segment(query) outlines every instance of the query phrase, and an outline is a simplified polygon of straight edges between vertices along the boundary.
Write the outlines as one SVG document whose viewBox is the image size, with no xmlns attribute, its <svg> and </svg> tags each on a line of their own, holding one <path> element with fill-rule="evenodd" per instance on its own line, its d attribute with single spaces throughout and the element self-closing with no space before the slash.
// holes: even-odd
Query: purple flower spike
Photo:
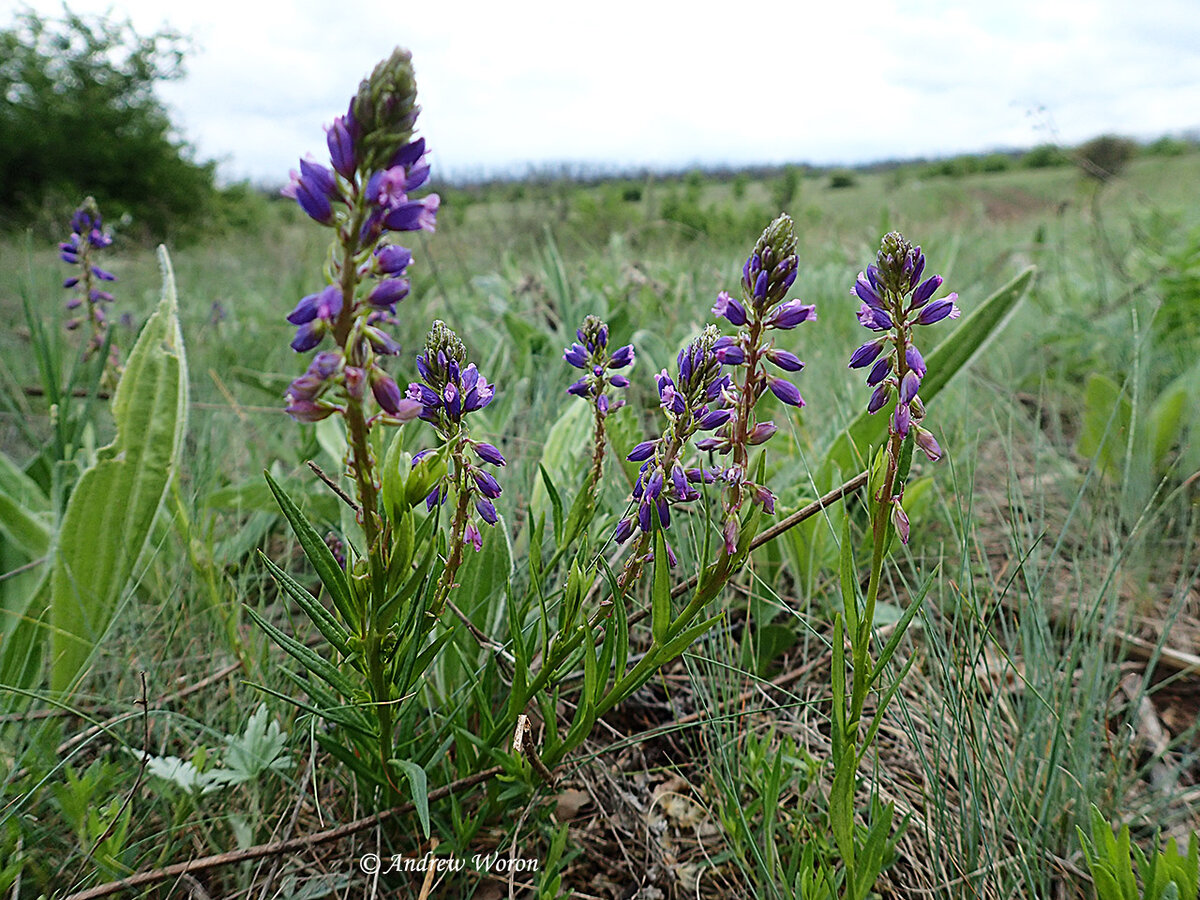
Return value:
<svg viewBox="0 0 1200 900">
<path fill-rule="evenodd" d="M 926 306 L 922 308 L 915 321 L 919 324 L 926 325 L 933 324 L 945 318 L 958 318 L 961 311 L 954 302 L 957 298 L 957 293 L 953 293 L 945 298 L 933 301 Z"/>
<path fill-rule="evenodd" d="M 725 318 L 735 326 L 741 326 L 747 323 L 747 314 L 744 306 L 725 291 L 718 293 L 717 301 L 712 308 L 713 315 Z"/>
<path fill-rule="evenodd" d="M 803 407 L 805 403 L 798 389 L 790 382 L 781 378 L 770 378 L 767 385 L 771 391 L 778 399 L 787 404 L 798 407 Z"/>
</svg>

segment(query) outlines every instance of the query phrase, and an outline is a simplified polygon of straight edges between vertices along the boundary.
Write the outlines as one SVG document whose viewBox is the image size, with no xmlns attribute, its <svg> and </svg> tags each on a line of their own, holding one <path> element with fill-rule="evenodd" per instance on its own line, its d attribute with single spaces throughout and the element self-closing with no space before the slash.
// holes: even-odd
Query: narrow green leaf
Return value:
<svg viewBox="0 0 1200 900">
<path fill-rule="evenodd" d="M 356 707 L 339 701 L 336 695 L 320 680 L 310 675 L 302 676 L 284 667 L 279 667 L 284 677 L 313 700 L 312 705 L 259 684 L 251 685 L 258 689 L 289 703 L 302 711 L 328 721 L 345 729 L 356 733 L 372 741 L 377 741 L 379 731 Z"/>
<path fill-rule="evenodd" d="M 835 614 L 832 641 L 831 679 L 832 703 L 835 731 L 835 741 L 844 741 L 846 730 L 846 672 L 844 646 L 844 626 L 842 616 Z"/>
<path fill-rule="evenodd" d="M 247 612 L 278 646 L 302 664 L 308 670 L 331 686 L 336 691 L 344 697 L 351 697 L 355 691 L 355 685 L 330 662 L 305 645 L 286 634 L 268 621 L 251 607 L 245 607 Z"/>
<path fill-rule="evenodd" d="M 344 656 L 350 656 L 348 644 L 350 635 L 346 628 L 324 608 L 319 601 L 264 554 L 259 550 L 259 556 L 282 589 L 299 605 L 325 638 Z"/>
<path fill-rule="evenodd" d="M 918 592 L 911 598 L 908 606 L 897 623 L 882 651 L 870 675 L 869 683 L 873 684 L 878 679 L 897 648 L 912 620 L 918 611 L 933 582 L 935 573 L 931 573 L 925 580 Z"/>
<path fill-rule="evenodd" d="M 665 644 L 661 652 L 661 659 L 663 664 L 669 662 L 687 650 L 695 641 L 723 619 L 725 614 L 721 612 L 688 628 Z"/>
<path fill-rule="evenodd" d="M 179 322 L 174 278 L 165 248 L 158 248 L 163 280 L 162 298 L 129 355 L 112 404 L 116 435 L 112 443 L 98 452 L 96 463 L 81 475 L 64 512 L 51 576 L 50 613 L 52 666 L 51 683 L 54 690 L 68 690 L 109 626 L 118 601 L 134 570 L 178 463 L 186 427 L 188 391 L 186 357 Z"/>
<path fill-rule="evenodd" d="M 422 827 L 426 839 L 430 838 L 430 821 L 428 801 L 428 788 L 426 771 L 419 765 L 412 760 L 392 759 L 390 763 L 404 773 L 408 779 L 412 794 L 412 800 Z"/>
<path fill-rule="evenodd" d="M 852 868 L 856 857 L 853 824 L 856 764 L 856 755 L 853 748 L 849 748 L 838 762 L 830 792 L 829 807 L 830 826 L 838 849 L 848 868 Z"/>
<path fill-rule="evenodd" d="M 847 513 L 843 520 L 840 557 L 840 583 L 846 626 L 850 634 L 857 634 L 859 610 L 858 599 L 858 575 L 855 567 L 850 524 L 850 517 Z"/>
<path fill-rule="evenodd" d="M 670 568 L 666 548 L 665 537 L 661 528 L 655 530 L 653 539 L 655 548 L 653 578 L 651 598 L 651 615 L 652 634 L 656 642 L 661 645 L 667 642 L 671 626 Z"/>
<path fill-rule="evenodd" d="M 344 572 L 329 548 L 298 507 L 275 481 L 268 471 L 263 472 L 272 493 L 292 528 L 301 546 L 340 613 L 351 628 L 358 627 L 358 618 L 351 598 L 349 586 Z"/>
<path fill-rule="evenodd" d="M 563 538 L 565 523 L 563 516 L 563 506 L 561 497 L 549 473 L 543 465 L 539 463 L 539 470 L 542 484 L 546 491 L 551 503 L 553 512 L 553 527 L 556 545 L 561 546 L 563 542 Z"/>
<path fill-rule="evenodd" d="M 622 601 L 613 603 L 613 615 L 615 624 L 614 637 L 614 664 L 615 678 L 618 682 L 624 675 L 628 662 L 629 640 L 629 632 L 628 615 L 625 603 Z M 611 569 L 607 574 L 612 578 Z"/>
<path fill-rule="evenodd" d="M 596 655 L 596 651 L 590 630 L 585 625 L 580 625 L 578 629 L 581 639 L 580 643 L 583 652 L 584 674 L 584 696 L 593 698 L 597 697 L 598 691 L 602 690 L 602 686 L 598 687 L 598 677 Z"/>
</svg>

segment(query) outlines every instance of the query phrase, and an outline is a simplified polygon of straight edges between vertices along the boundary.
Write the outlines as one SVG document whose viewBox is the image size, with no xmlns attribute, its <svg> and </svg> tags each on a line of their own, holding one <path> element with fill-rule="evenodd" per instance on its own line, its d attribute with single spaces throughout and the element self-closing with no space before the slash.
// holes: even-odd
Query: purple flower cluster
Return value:
<svg viewBox="0 0 1200 900">
<path fill-rule="evenodd" d="M 463 426 L 463 417 L 487 406 L 494 399 L 494 386 L 488 383 L 473 363 L 467 364 L 465 347 L 455 333 L 439 320 L 434 322 L 422 354 L 417 356 L 416 363 L 422 381 L 408 385 L 407 400 L 419 407 L 419 417 L 432 425 L 443 439 L 456 445 L 455 458 L 463 469 L 459 479 L 462 510 L 472 499 L 479 518 L 489 525 L 495 525 L 499 519 L 492 501 L 501 495 L 501 487 L 493 475 L 457 450 L 468 447 L 478 462 L 497 467 L 504 466 L 506 461 L 498 449 L 491 444 L 470 439 Z M 483 539 L 474 523 L 467 521 L 464 530 L 465 540 L 479 550 Z M 427 508 L 431 510 L 446 498 L 447 488 L 439 484 L 426 498 Z M 414 464 L 431 451 L 424 451 L 414 456 Z"/>
<path fill-rule="evenodd" d="M 66 263 L 79 267 L 80 273 L 64 279 L 63 288 L 80 290 L 67 303 L 67 308 L 73 311 L 86 304 L 88 318 L 92 321 L 94 341 L 106 326 L 106 316 L 100 304 L 114 301 L 111 293 L 97 286 L 96 282 L 111 282 L 116 280 L 116 276 L 94 264 L 93 254 L 110 246 L 113 238 L 104 230 L 101 216 L 94 198 L 88 197 L 74 212 L 71 219 L 71 234 L 68 240 L 59 244 L 60 258 Z M 66 323 L 68 329 L 75 329 L 83 322 L 82 318 L 74 317 Z"/>
<path fill-rule="evenodd" d="M 609 374 L 609 370 L 622 369 L 632 364 L 635 354 L 633 345 L 624 345 L 609 355 L 607 350 L 608 338 L 608 326 L 597 317 L 589 315 L 576 333 L 578 340 L 565 349 L 563 359 L 575 368 L 583 370 L 585 374 L 566 389 L 568 393 L 587 399 L 595 406 L 600 416 L 604 416 L 624 405 L 624 399 L 610 400 L 606 392 L 608 387 L 623 389 L 629 386 L 629 379 L 620 373 Z"/>
<path fill-rule="evenodd" d="M 383 327 L 394 320 L 396 306 L 411 291 L 407 271 L 414 257 L 408 248 L 386 241 L 390 233 L 434 229 L 440 198 L 434 193 L 418 199 L 411 196 L 428 181 L 429 167 L 424 139 L 412 139 L 417 112 L 410 57 L 399 49 L 364 81 L 345 115 L 337 117 L 327 131 L 329 166 L 305 158 L 282 193 L 295 199 L 310 218 L 335 229 L 336 235 L 328 286 L 301 299 L 286 319 L 298 328 L 291 345 L 298 353 L 315 349 L 330 335 L 342 360 L 317 362 L 288 389 L 288 411 L 303 421 L 312 421 L 340 408 L 337 402 L 321 398 L 328 390 L 314 382 L 324 379 L 344 389 L 344 400 L 361 399 L 364 384 L 369 384 L 387 422 L 403 422 L 415 415 L 415 408 L 406 404 L 393 380 L 377 365 L 377 357 L 396 355 L 401 348 Z"/>
<path fill-rule="evenodd" d="M 748 448 L 768 441 L 778 429 L 772 421 L 757 422 L 754 411 L 759 399 L 768 391 L 783 403 L 799 408 L 805 403 L 795 383 L 767 369 L 765 362 L 786 373 L 800 372 L 805 364 L 792 352 L 775 346 L 771 332 L 787 331 L 816 318 L 815 305 L 785 299 L 797 276 L 798 261 L 793 223 L 787 215 L 781 215 L 766 228 L 744 265 L 740 301 L 722 290 L 711 312 L 739 328 L 736 337 L 722 339 L 724 345 L 717 351 L 723 363 L 740 368 L 733 416 L 714 436 L 699 443 L 699 448 L 732 455 L 732 463 L 721 476 L 728 486 L 725 502 L 723 536 L 728 554 L 736 551 L 740 509 L 746 497 L 762 506 L 768 514 L 774 511 L 774 495 L 763 485 L 755 484 L 748 476 Z"/>
<path fill-rule="evenodd" d="M 918 391 L 927 371 L 924 358 L 914 342 L 914 325 L 926 326 L 960 315 L 956 293 L 937 299 L 932 299 L 944 281 L 939 274 L 923 279 L 926 261 L 922 251 L 896 231 L 883 238 L 875 263 L 859 274 L 851 294 L 862 303 L 857 315 L 861 325 L 878 335 L 857 348 L 851 356 L 849 367 L 855 369 L 870 368 L 866 383 L 874 389 L 866 409 L 873 414 L 884 408 L 894 397 L 896 401 L 889 422 L 889 433 L 898 441 L 911 435 L 930 460 L 938 460 L 943 453 L 933 434 L 920 425 L 926 413 Z M 893 521 L 903 541 L 908 541 L 909 525 L 898 495 L 891 498 Z"/>
<path fill-rule="evenodd" d="M 666 529 L 670 526 L 672 503 L 692 501 L 700 494 L 693 485 L 703 482 L 711 483 L 718 475 L 714 471 L 684 467 L 680 457 L 685 446 L 696 432 L 714 430 L 726 424 L 733 414 L 730 391 L 732 384 L 730 377 L 722 372 L 722 350 L 731 346 L 730 339 L 721 337 L 715 326 L 710 326 L 678 354 L 678 379 L 672 379 L 665 369 L 655 376 L 661 405 L 668 418 L 668 426 L 661 436 L 638 443 L 627 456 L 628 461 L 643 463 L 632 493 L 638 508 L 633 515 L 620 519 L 614 538 L 621 544 L 639 530 L 648 537 L 656 526 Z M 667 550 L 670 564 L 675 565 L 675 556 L 668 543 Z"/>
</svg>

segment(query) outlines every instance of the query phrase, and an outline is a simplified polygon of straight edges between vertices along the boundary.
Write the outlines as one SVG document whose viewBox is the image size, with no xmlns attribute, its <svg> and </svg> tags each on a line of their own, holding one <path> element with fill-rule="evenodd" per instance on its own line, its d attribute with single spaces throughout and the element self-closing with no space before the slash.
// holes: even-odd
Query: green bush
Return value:
<svg viewBox="0 0 1200 900">
<path fill-rule="evenodd" d="M 146 37 L 136 33 L 130 23 L 76 15 L 65 9 L 61 19 L 43 18 L 30 11 L 19 13 L 14 24 L 0 32 L 0 94 L 7 100 L 0 108 L 0 223 L 27 224 L 39 210 L 62 205 L 68 213 L 80 196 L 91 193 L 114 219 L 128 213 L 135 229 L 148 237 L 161 237 L 206 215 L 215 196 L 213 163 L 193 163 L 188 147 L 175 139 L 169 115 L 153 90 L 156 83 L 181 77 L 185 42 L 179 34 L 165 30 Z"/>
</svg>

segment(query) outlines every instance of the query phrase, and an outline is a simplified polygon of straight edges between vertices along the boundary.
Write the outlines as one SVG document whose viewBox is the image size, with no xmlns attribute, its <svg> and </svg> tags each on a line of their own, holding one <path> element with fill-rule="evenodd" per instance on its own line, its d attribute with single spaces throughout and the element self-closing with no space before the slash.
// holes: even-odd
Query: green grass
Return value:
<svg viewBox="0 0 1200 900">
<path fill-rule="evenodd" d="M 929 418 L 949 457 L 916 473 L 930 478 L 910 546 L 896 553 L 881 600 L 895 613 L 930 571 L 936 584 L 893 666 L 918 658 L 863 770 L 860 806 L 876 791 L 910 818 L 879 889 L 884 896 L 1003 897 L 1092 896 L 1074 826 L 1087 826 L 1090 803 L 1148 845 L 1157 826 L 1179 835 L 1197 827 L 1196 673 L 1177 675 L 1165 662 L 1124 655 L 1115 634 L 1193 653 L 1200 615 L 1193 589 L 1200 565 L 1194 485 L 1187 486 L 1194 428 L 1170 454 L 1162 489 L 1147 506 L 1121 506 L 1122 485 L 1147 477 L 1128 456 L 1121 471 L 1100 473 L 1075 452 L 1088 373 L 1102 370 L 1121 385 L 1136 368 L 1150 392 L 1196 357 L 1196 334 L 1170 345 L 1154 328 L 1200 218 L 1185 201 L 1200 184 L 1200 154 L 1138 160 L 1096 200 L 1070 167 L 922 179 L 919 172 L 860 174 L 854 187 L 830 190 L 827 179 L 804 178 L 790 212 L 799 226 L 801 269 L 792 295 L 818 304 L 819 320 L 786 336 L 808 367 L 798 381 L 809 405 L 796 416 L 773 410 L 785 433 L 770 445 L 782 506 L 799 506 L 830 442 L 870 394 L 844 362 L 861 339 L 848 292 L 888 228 L 917 239 L 966 312 L 1032 262 L 1040 268 L 1036 286 L 981 358 L 930 405 Z M 190 423 L 177 503 L 165 509 L 90 676 L 67 704 L 0 691 L 0 860 L 18 861 L 21 897 L 80 888 L 147 868 L 330 827 L 371 808 L 343 767 L 318 748 L 320 725 L 256 686 L 293 696 L 284 658 L 243 615 L 243 604 L 301 639 L 314 637 L 301 614 L 282 600 L 253 551 L 299 574 L 305 566 L 260 477 L 269 468 L 331 529 L 339 525 L 302 464 L 310 457 L 335 468 L 313 431 L 282 414 L 282 390 L 302 369 L 283 319 L 300 296 L 319 287 L 325 232 L 281 205 L 258 231 L 200 241 L 173 254 L 192 381 Z M 759 552 L 750 571 L 723 598 L 728 622 L 612 715 L 548 791 L 505 784 L 434 806 L 434 834 L 459 850 L 546 857 L 565 790 L 590 796 L 570 826 L 562 885 L 594 897 L 646 882 L 680 895 L 797 897 L 804 847 L 827 848 L 829 638 L 836 564 L 784 540 Z M 607 318 L 615 341 L 637 343 L 640 358 L 614 440 L 623 454 L 653 425 L 653 376 L 704 323 L 718 289 L 735 287 L 746 252 L 770 218 L 773 185 L 751 182 L 738 202 L 729 183 L 702 183 L 692 199 L 709 230 L 661 218 L 668 198 L 686 199 L 687 184 L 648 183 L 635 203 L 606 187 L 557 186 L 445 205 L 440 232 L 417 241 L 413 293 L 401 306 L 397 381 L 415 378 L 412 356 L 434 317 L 448 321 L 499 391 L 474 428 L 508 456 L 500 510 L 512 527 L 520 585 L 547 438 L 571 404 L 561 352 L 586 313 Z M 0 244 L 0 387 L 7 399 L 0 421 L 4 451 L 22 463 L 36 450 L 16 421 L 48 434 L 50 412 L 36 394 L 20 300 L 25 296 L 53 330 L 62 316 L 61 266 L 52 244 L 15 238 Z M 263 700 L 288 734 L 293 767 L 199 798 L 139 770 L 133 747 L 209 766 Z M 376 846 L 371 832 L 329 850 L 219 869 L 203 877 L 210 895 L 362 892 L 354 858 Z M 118 273 L 116 310 L 143 322 L 160 291 L 152 249 L 118 244 L 107 266 Z M 501 684 L 490 658 L 464 639 L 443 674 L 474 673 L 447 694 L 453 704 Z M 238 663 L 231 627 L 244 647 L 245 666 L 144 716 L 137 705 L 144 671 L 152 701 Z M 415 819 L 386 830 L 383 852 L 424 853 Z M 130 796 L 123 843 L 111 860 L 91 847 Z M 628 489 L 613 465 L 603 505 L 614 523 Z M 575 485 L 587 460 L 570 449 L 552 462 Z M 56 751 L 93 722 L 115 719 L 103 731 Z M 452 754 L 464 764 L 473 752 L 464 726 Z M 387 888 L 416 897 L 421 881 L 396 879 Z M 478 881 L 463 877 L 445 889 L 468 897 Z M 486 623 L 504 601 L 497 595 L 477 615 Z M 497 816 L 472 820 L 485 794 Z M 837 511 L 815 528 L 841 535 Z M 414 426 L 409 446 L 428 446 L 431 437 Z M 118 326 L 117 341 L 127 351 L 135 330 Z M 800 669 L 781 689 L 765 682 Z M 1167 749 L 1147 729 L 1159 721 Z M 98 443 L 112 427 L 100 416 Z"/>
</svg>

